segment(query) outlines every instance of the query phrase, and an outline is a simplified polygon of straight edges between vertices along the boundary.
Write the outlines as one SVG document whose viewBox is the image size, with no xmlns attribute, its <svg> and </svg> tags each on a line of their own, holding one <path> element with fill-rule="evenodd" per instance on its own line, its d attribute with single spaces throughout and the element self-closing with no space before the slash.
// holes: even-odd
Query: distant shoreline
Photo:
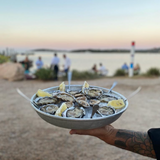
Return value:
<svg viewBox="0 0 160 160">
<path fill-rule="evenodd" d="M 108 48 L 108 50 L 104 49 L 106 50 L 92 49 L 84 49 L 70 50 L 71 51 L 67 50 L 61 50 L 45 49 L 35 49 L 30 51 L 35 52 L 63 52 L 78 53 L 103 53 L 105 54 L 110 53 L 114 53 L 112 54 L 117 53 L 130 53 L 130 50 L 126 49 L 113 49 L 109 50 Z M 154 49 L 143 49 L 135 50 L 136 53 L 146 53 L 151 54 L 156 53 L 160 53 L 160 48 L 156 48 Z"/>
</svg>

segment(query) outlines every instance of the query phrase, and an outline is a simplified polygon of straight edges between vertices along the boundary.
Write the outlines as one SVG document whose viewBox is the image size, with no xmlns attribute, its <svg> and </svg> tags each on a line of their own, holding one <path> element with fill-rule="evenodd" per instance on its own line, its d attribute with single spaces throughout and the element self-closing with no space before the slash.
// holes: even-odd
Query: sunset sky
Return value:
<svg viewBox="0 0 160 160">
<path fill-rule="evenodd" d="M 133 0 L 135 1 L 127 0 L 31 0 L 33 1 L 27 0 L 0 0 L 0 46 L 0 50 L 8 47 L 16 49 L 34 49 L 39 48 L 62 49 L 68 49 L 66 50 L 75 49 L 93 48 L 100 49 L 125 48 L 130 48 L 130 44 L 132 40 L 136 41 L 136 48 L 149 48 L 160 47 L 160 0 Z"/>
</svg>

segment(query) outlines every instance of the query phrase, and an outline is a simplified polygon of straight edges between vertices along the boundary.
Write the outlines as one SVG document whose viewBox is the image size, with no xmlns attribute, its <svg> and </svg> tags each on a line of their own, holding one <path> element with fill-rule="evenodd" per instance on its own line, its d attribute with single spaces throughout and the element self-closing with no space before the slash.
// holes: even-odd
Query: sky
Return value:
<svg viewBox="0 0 160 160">
<path fill-rule="evenodd" d="M 135 1 L 127 0 L 34 0 L 30 1 L 24 0 L 0 0 L 0 45 L 0 49 L 4 49 L 7 47 L 15 49 L 34 49 L 38 48 L 61 49 L 65 49 L 69 50 L 74 49 L 88 49 L 86 48 L 101 49 L 130 48 L 131 41 L 136 41 L 136 49 L 144 49 L 160 47 L 160 0 L 133 0 Z"/>
</svg>

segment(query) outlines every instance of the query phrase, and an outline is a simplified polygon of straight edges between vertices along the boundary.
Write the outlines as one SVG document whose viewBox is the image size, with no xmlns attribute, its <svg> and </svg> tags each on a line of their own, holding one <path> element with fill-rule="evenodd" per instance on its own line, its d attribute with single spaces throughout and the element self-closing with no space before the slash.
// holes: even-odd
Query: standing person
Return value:
<svg viewBox="0 0 160 160">
<path fill-rule="evenodd" d="M 58 80 L 58 79 L 59 65 L 58 67 L 60 60 L 57 56 L 57 53 L 55 53 L 53 59 L 52 57 L 51 66 L 52 70 L 53 68 L 54 79 L 57 80 Z"/>
<path fill-rule="evenodd" d="M 38 56 L 38 60 L 36 62 L 37 69 L 41 69 L 43 67 L 43 63 L 40 56 L 39 58 Z"/>
<path fill-rule="evenodd" d="M 64 72 L 67 74 L 70 68 L 71 64 L 71 61 L 64 53 L 63 57 L 65 60 L 64 68 Z"/>
<path fill-rule="evenodd" d="M 23 62 L 25 70 L 25 74 L 28 74 L 29 73 L 30 63 L 27 55 L 25 59 Z"/>
</svg>

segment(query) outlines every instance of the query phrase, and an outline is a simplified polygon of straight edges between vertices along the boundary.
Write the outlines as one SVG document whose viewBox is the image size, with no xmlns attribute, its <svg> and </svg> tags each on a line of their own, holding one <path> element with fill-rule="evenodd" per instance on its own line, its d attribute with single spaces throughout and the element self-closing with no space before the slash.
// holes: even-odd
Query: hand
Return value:
<svg viewBox="0 0 160 160">
<path fill-rule="evenodd" d="M 101 128 L 86 130 L 71 130 L 70 132 L 71 136 L 72 134 L 87 135 L 94 136 L 104 141 L 109 144 L 113 144 L 114 142 L 115 137 L 118 130 L 116 129 L 114 129 L 114 127 L 110 125 L 107 125 Z"/>
</svg>

